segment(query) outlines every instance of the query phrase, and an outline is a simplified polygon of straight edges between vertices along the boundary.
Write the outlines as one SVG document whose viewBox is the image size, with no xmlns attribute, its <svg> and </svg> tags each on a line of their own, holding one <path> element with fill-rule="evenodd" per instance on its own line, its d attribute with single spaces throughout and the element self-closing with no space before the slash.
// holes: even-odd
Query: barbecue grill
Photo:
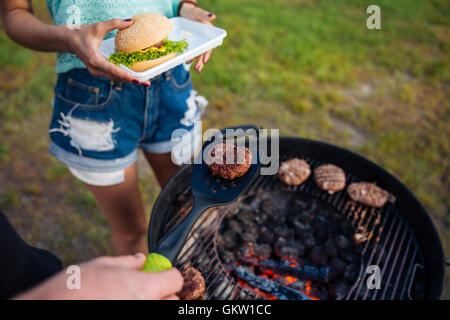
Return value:
<svg viewBox="0 0 450 320">
<path fill-rule="evenodd" d="M 403 184 L 381 167 L 357 154 L 329 144 L 305 139 L 289 137 L 280 137 L 279 146 L 280 162 L 295 157 L 305 159 L 310 165 L 312 170 L 321 164 L 332 163 L 342 168 L 346 172 L 347 185 L 353 182 L 366 181 L 376 182 L 378 186 L 390 192 L 396 200 L 379 209 L 372 208 L 352 202 L 345 190 L 331 195 L 317 187 L 311 177 L 299 186 L 288 186 L 279 181 L 277 176 L 259 176 L 248 190 L 237 201 L 242 201 L 250 196 L 258 197 L 261 193 L 275 192 L 298 193 L 305 197 L 316 199 L 342 213 L 354 228 L 364 227 L 372 236 L 360 245 L 362 260 L 359 275 L 343 299 L 356 300 L 406 300 L 439 299 L 443 288 L 445 262 L 441 242 L 428 214 L 422 205 Z M 228 215 L 233 205 L 213 208 L 203 213 L 192 230 L 175 264 L 181 270 L 191 266 L 202 272 L 206 282 L 205 299 L 263 299 L 247 286 L 242 286 L 225 268 L 217 251 L 217 236 L 223 219 Z M 148 243 L 151 251 L 162 236 L 182 219 L 193 203 L 189 193 L 192 165 L 186 165 L 175 174 L 161 192 L 153 208 L 148 233 Z M 367 266 L 378 265 L 381 271 L 381 284 L 379 289 L 370 289 L 366 284 L 370 274 L 366 272 Z"/>
</svg>

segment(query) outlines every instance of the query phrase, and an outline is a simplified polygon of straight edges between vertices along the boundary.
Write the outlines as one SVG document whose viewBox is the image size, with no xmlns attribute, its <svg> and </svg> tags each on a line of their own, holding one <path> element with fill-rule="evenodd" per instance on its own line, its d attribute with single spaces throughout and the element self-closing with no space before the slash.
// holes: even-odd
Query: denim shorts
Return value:
<svg viewBox="0 0 450 320">
<path fill-rule="evenodd" d="M 136 161 L 138 148 L 150 153 L 170 153 L 177 141 L 171 138 L 174 132 L 183 132 L 188 136 L 177 140 L 193 144 L 187 148 L 194 151 L 194 142 L 199 140 L 200 134 L 196 128 L 207 101 L 193 89 L 190 74 L 182 64 L 151 80 L 151 87 L 141 85 L 111 81 L 105 78 L 92 76 L 86 69 L 76 69 L 58 75 L 53 106 L 53 114 L 50 126 L 51 145 L 49 150 L 55 157 L 72 168 L 95 172 L 109 172 L 124 169 Z M 179 165 L 185 160 L 178 159 Z M 185 151 L 183 157 L 189 157 Z"/>
</svg>

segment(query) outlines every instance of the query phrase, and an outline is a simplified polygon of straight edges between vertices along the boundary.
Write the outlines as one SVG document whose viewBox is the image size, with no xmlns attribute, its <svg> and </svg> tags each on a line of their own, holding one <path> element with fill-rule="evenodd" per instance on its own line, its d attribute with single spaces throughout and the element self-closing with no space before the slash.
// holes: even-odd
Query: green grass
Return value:
<svg viewBox="0 0 450 320">
<path fill-rule="evenodd" d="M 351 149 L 382 165 L 407 185 L 427 208 L 439 232 L 446 255 L 450 256 L 450 102 L 448 91 L 450 76 L 450 3 L 444 0 L 399 0 L 395 1 L 335 0 L 246 0 L 211 0 L 203 4 L 218 16 L 215 24 L 227 30 L 228 36 L 221 47 L 216 49 L 203 73 L 194 75 L 195 88 L 211 102 L 204 117 L 203 129 L 252 123 L 268 128 L 279 128 L 282 134 L 322 140 Z M 50 101 L 56 76 L 53 71 L 55 55 L 31 52 L 14 44 L 0 31 L 0 182 L 0 203 L 15 225 L 28 241 L 53 250 L 68 263 L 88 259 L 100 254 L 111 253 L 108 225 L 89 192 L 47 153 L 48 141 L 47 129 L 51 111 Z M 140 185 L 148 213 L 159 191 L 153 174 L 145 168 Z M 367 30 L 365 9 L 371 4 L 377 4 L 381 7 L 382 30 Z M 48 21 L 44 2 L 35 2 L 35 11 Z M 447 275 L 444 297 L 450 300 L 450 279 Z M 21 203 L 24 195 L 32 198 L 31 202 Z"/>
</svg>

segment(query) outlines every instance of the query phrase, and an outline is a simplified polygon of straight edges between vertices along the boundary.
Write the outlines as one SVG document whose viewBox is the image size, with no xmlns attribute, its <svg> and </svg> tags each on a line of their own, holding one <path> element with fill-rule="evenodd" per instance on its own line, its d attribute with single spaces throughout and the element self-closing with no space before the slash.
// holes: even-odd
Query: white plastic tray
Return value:
<svg viewBox="0 0 450 320">
<path fill-rule="evenodd" d="M 183 53 L 179 54 L 174 58 L 148 70 L 143 72 L 136 72 L 122 65 L 119 66 L 140 81 L 145 81 L 153 78 L 181 64 L 206 52 L 221 45 L 227 34 L 225 30 L 180 17 L 170 18 L 173 28 L 172 33 L 168 36 L 169 40 L 176 41 L 184 39 L 188 42 L 188 47 Z M 99 51 L 106 59 L 115 51 L 114 38 L 102 41 Z"/>
</svg>

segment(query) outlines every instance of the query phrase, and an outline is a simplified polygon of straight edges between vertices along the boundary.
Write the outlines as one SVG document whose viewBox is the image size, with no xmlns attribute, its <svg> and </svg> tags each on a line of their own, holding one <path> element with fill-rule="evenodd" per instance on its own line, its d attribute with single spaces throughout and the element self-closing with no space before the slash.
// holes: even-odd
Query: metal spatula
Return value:
<svg viewBox="0 0 450 320">
<path fill-rule="evenodd" d="M 191 180 L 191 188 L 194 200 L 194 204 L 190 212 L 184 217 L 182 221 L 165 235 L 159 242 L 153 252 L 149 253 L 143 269 L 145 271 L 157 272 L 171 268 L 180 251 L 185 243 L 189 233 L 202 212 L 211 207 L 229 204 L 234 201 L 247 189 L 259 172 L 261 155 L 259 151 L 248 148 L 252 153 L 252 163 L 249 169 L 244 176 L 231 180 L 215 177 L 209 174 L 208 169 L 204 161 L 199 162 L 195 161 L 194 167 Z M 201 153 L 197 156 L 202 157 L 203 152 L 210 143 L 218 143 L 210 141 L 204 144 Z"/>
</svg>

